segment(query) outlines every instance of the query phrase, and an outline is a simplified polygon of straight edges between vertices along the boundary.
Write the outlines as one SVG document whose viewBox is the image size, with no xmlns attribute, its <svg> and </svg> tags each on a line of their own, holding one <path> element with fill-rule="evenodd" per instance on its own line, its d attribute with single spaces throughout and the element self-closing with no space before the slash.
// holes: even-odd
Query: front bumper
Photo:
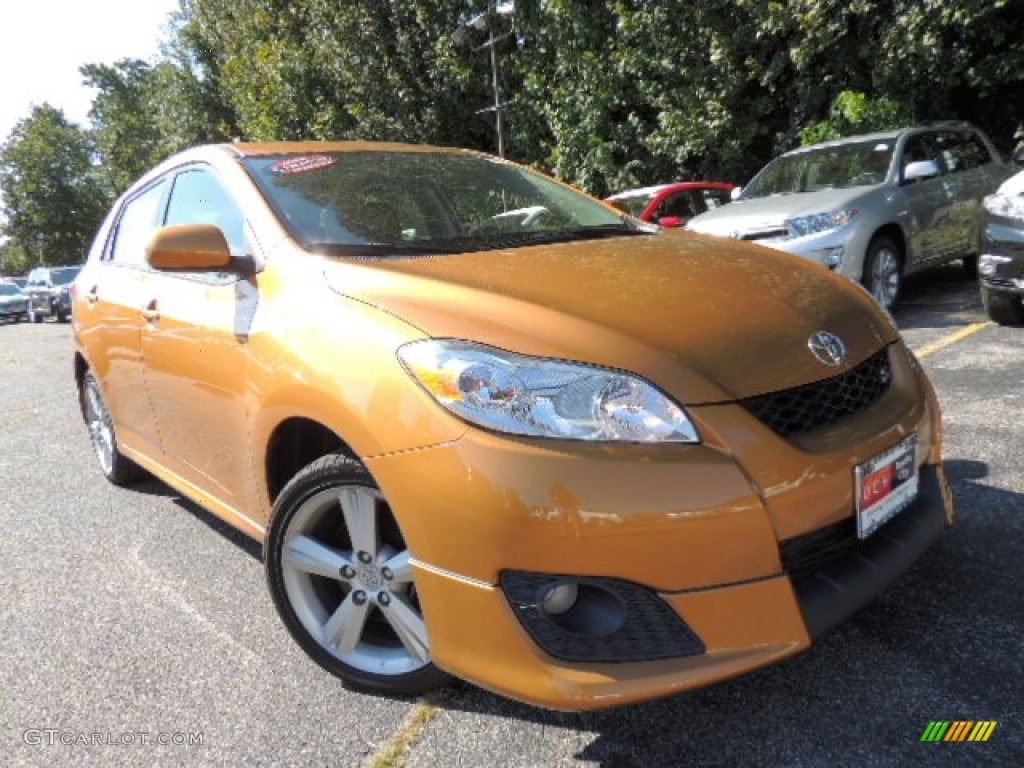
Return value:
<svg viewBox="0 0 1024 768">
<path fill-rule="evenodd" d="M 11 302 L 0 304 L 0 317 L 6 318 L 15 317 L 20 317 L 27 314 L 28 310 L 28 301 L 22 301 L 20 302 Z"/>
<path fill-rule="evenodd" d="M 1020 295 L 1024 295 L 1024 226 L 1014 220 L 992 217 L 983 221 L 981 229 L 981 240 L 979 250 L 979 277 L 981 285 L 990 290 Z"/>
<path fill-rule="evenodd" d="M 941 467 L 926 465 L 921 471 L 921 492 L 915 503 L 858 546 L 813 575 L 794 583 L 784 574 L 721 587 L 677 592 L 658 592 L 658 596 L 679 615 L 704 646 L 703 654 L 650 661 L 583 663 L 562 660 L 544 652 L 522 631 L 501 588 L 417 562 L 416 584 L 428 623 L 434 661 L 440 667 L 505 696 L 553 709 L 588 710 L 618 706 L 664 696 L 728 679 L 776 662 L 807 649 L 815 637 L 861 608 L 886 586 L 910 567 L 947 525 L 951 508 Z"/>
<path fill-rule="evenodd" d="M 596 709 L 660 697 L 748 672 L 806 649 L 813 637 L 860 608 L 915 561 L 952 517 L 952 505 L 941 467 L 939 411 L 930 387 L 909 358 L 894 367 L 892 390 L 854 420 L 797 443 L 780 439 L 736 404 L 691 408 L 705 442 L 695 446 L 603 446 L 513 439 L 472 430 L 452 444 L 368 459 L 416 557 L 416 582 L 436 664 L 460 677 L 512 698 L 555 709 Z M 597 653 L 591 662 L 543 645 L 544 640 L 523 621 L 523 605 L 503 590 L 503 574 L 510 572 L 609 580 L 638 585 L 671 609 L 697 640 L 696 648 L 674 657 L 611 661 Z M 915 502 L 867 540 L 849 542 L 817 572 L 792 581 L 783 562 L 788 544 L 823 528 L 852 522 L 852 467 L 916 432 L 921 491 Z M 891 357 L 898 364 L 903 348 L 896 346 Z"/>
<path fill-rule="evenodd" d="M 808 235 L 801 237 L 753 240 L 758 244 L 778 250 L 784 251 L 829 268 L 833 271 L 857 282 L 862 281 L 864 260 L 868 244 L 869 228 L 853 223 L 825 232 Z M 832 260 L 838 258 L 838 263 Z"/>
<path fill-rule="evenodd" d="M 33 296 L 29 299 L 33 310 L 37 315 L 44 316 L 55 316 L 59 314 L 71 315 L 71 301 L 69 295 L 63 293 L 59 294 L 50 294 Z"/>
</svg>

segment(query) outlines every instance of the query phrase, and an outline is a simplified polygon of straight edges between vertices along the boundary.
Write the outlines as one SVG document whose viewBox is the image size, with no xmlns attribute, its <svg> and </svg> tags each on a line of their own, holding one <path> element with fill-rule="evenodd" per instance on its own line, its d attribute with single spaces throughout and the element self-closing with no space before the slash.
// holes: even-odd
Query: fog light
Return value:
<svg viewBox="0 0 1024 768">
<path fill-rule="evenodd" d="M 829 269 L 836 270 L 840 265 L 844 255 L 844 246 L 837 246 L 832 248 L 826 249 L 823 253 L 824 258 L 823 262 Z"/>
<path fill-rule="evenodd" d="M 556 615 L 563 614 L 574 606 L 578 597 L 579 591 L 577 583 L 568 582 L 555 585 L 545 592 L 541 602 L 542 610 L 549 615 Z"/>
<path fill-rule="evenodd" d="M 978 266 L 978 270 L 981 275 L 986 276 L 993 276 L 996 272 L 999 265 L 1010 262 L 1011 258 L 1004 256 L 992 254 L 983 254 L 979 257 Z"/>
</svg>

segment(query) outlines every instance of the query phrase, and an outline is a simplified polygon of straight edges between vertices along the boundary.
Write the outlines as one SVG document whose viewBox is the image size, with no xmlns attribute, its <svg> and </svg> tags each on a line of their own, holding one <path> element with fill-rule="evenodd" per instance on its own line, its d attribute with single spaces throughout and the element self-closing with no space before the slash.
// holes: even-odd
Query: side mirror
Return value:
<svg viewBox="0 0 1024 768">
<path fill-rule="evenodd" d="M 940 170 L 938 164 L 932 160 L 925 160 L 908 163 L 903 170 L 903 183 L 911 183 L 922 180 L 936 177 L 940 175 Z"/>
<path fill-rule="evenodd" d="M 742 193 L 743 188 L 738 186 L 731 189 L 730 194 L 730 198 L 732 202 L 738 200 Z"/>
<path fill-rule="evenodd" d="M 667 228 L 677 228 L 681 227 L 685 224 L 685 220 L 683 218 L 676 216 L 665 216 L 658 219 L 659 226 Z"/>
<path fill-rule="evenodd" d="M 152 237 L 146 247 L 146 257 L 149 265 L 155 269 L 165 271 L 220 272 L 228 271 L 233 260 L 226 240 L 221 230 L 214 226 L 205 224 L 168 226 L 158 229 Z"/>
</svg>

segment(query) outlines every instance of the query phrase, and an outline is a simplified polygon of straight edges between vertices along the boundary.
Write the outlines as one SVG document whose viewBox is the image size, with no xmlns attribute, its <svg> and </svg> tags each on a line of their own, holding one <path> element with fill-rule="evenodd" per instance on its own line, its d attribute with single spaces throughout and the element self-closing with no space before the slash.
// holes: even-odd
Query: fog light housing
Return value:
<svg viewBox="0 0 1024 768">
<path fill-rule="evenodd" d="M 653 660 L 702 654 L 706 648 L 701 640 L 672 608 L 653 591 L 643 586 L 617 579 L 506 571 L 501 574 L 500 585 L 521 624 L 534 642 L 550 656 L 569 661 L 605 662 Z"/>
</svg>

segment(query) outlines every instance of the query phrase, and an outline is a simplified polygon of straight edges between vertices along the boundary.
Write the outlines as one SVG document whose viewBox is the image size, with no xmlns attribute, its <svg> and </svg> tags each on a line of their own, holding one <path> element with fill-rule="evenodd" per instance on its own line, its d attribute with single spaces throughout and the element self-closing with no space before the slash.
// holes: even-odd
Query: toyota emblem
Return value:
<svg viewBox="0 0 1024 768">
<path fill-rule="evenodd" d="M 846 355 L 845 345 L 839 337 L 827 331 L 818 331 L 810 336 L 808 340 L 808 347 L 812 354 L 823 364 L 834 367 L 842 364 Z"/>
</svg>

